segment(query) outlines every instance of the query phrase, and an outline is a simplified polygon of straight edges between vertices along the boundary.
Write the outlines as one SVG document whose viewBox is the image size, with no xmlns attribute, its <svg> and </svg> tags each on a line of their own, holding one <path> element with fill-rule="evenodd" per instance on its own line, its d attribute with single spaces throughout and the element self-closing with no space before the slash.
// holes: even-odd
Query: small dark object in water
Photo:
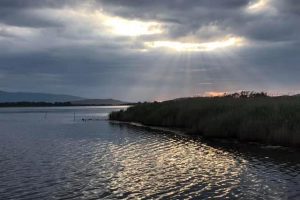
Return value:
<svg viewBox="0 0 300 200">
<path fill-rule="evenodd" d="M 82 118 L 82 121 L 100 121 L 102 119 L 94 118 Z"/>
</svg>

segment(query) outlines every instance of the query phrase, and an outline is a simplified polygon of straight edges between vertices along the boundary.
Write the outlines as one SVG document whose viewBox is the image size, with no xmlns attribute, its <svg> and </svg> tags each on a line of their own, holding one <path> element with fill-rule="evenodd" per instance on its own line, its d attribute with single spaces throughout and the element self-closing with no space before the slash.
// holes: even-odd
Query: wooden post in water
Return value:
<svg viewBox="0 0 300 200">
<path fill-rule="evenodd" d="M 75 116 L 75 111 L 74 113 L 74 120 L 73 118 L 74 122 L 76 117 Z"/>
</svg>

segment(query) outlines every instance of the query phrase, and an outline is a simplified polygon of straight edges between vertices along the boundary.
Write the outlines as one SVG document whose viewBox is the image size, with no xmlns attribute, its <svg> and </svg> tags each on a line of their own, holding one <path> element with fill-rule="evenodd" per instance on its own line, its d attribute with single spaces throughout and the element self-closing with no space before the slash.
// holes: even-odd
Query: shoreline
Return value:
<svg viewBox="0 0 300 200">
<path fill-rule="evenodd" d="M 283 149 L 281 150 L 293 149 L 298 150 L 299 148 L 292 146 L 275 145 L 249 141 L 241 141 L 236 138 L 213 138 L 211 137 L 207 138 L 201 135 L 192 134 L 188 134 L 186 130 L 178 130 L 175 128 L 171 128 L 155 126 L 145 125 L 141 123 L 113 120 L 108 119 L 109 122 L 115 124 L 123 124 L 131 126 L 143 128 L 152 130 L 161 131 L 168 133 L 170 133 L 184 137 L 196 138 L 197 139 L 205 140 L 205 142 L 220 142 L 224 143 L 243 144 L 259 146 L 260 148 L 271 149 Z"/>
<path fill-rule="evenodd" d="M 182 136 L 192 136 L 188 134 L 187 135 L 186 131 L 182 130 L 176 130 L 175 128 L 171 128 L 155 126 L 143 125 L 145 124 L 134 122 L 130 122 L 114 120 L 109 120 L 109 119 L 107 120 L 111 123 L 118 124 L 124 124 L 133 126 L 137 127 L 148 128 L 148 129 L 160 131 L 167 132 L 175 134 Z"/>
</svg>

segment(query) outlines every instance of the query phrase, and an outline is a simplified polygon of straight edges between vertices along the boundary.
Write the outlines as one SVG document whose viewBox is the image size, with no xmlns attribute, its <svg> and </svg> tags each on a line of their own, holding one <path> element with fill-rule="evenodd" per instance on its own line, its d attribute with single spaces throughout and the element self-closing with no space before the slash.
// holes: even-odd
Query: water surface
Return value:
<svg viewBox="0 0 300 200">
<path fill-rule="evenodd" d="M 299 151 L 291 149 L 266 148 L 261 146 L 220 142 L 208 143 L 200 140 L 142 128 L 110 123 L 106 118 L 108 113 L 121 107 L 61 107 L 57 108 L 0 108 L 0 199 L 209 199 L 300 199 L 300 166 Z"/>
</svg>

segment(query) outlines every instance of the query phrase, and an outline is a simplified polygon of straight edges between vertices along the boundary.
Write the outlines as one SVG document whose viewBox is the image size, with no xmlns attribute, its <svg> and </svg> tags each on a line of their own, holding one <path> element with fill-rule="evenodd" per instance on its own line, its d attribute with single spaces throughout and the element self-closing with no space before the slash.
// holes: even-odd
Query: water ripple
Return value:
<svg viewBox="0 0 300 200">
<path fill-rule="evenodd" d="M 298 158 L 299 153 L 295 150 L 275 149 L 243 144 L 223 143 L 210 143 L 185 137 L 168 134 L 161 131 L 148 130 L 128 126 L 112 125 L 106 121 L 86 122 L 78 121 L 70 123 L 63 120 L 59 123 L 53 121 L 32 125 L 28 124 L 28 119 L 23 123 L 12 124 L 2 123 L 0 114 L 0 122 L 2 130 L 0 137 L 0 199 L 210 199 L 300 199 L 300 162 Z"/>
</svg>

